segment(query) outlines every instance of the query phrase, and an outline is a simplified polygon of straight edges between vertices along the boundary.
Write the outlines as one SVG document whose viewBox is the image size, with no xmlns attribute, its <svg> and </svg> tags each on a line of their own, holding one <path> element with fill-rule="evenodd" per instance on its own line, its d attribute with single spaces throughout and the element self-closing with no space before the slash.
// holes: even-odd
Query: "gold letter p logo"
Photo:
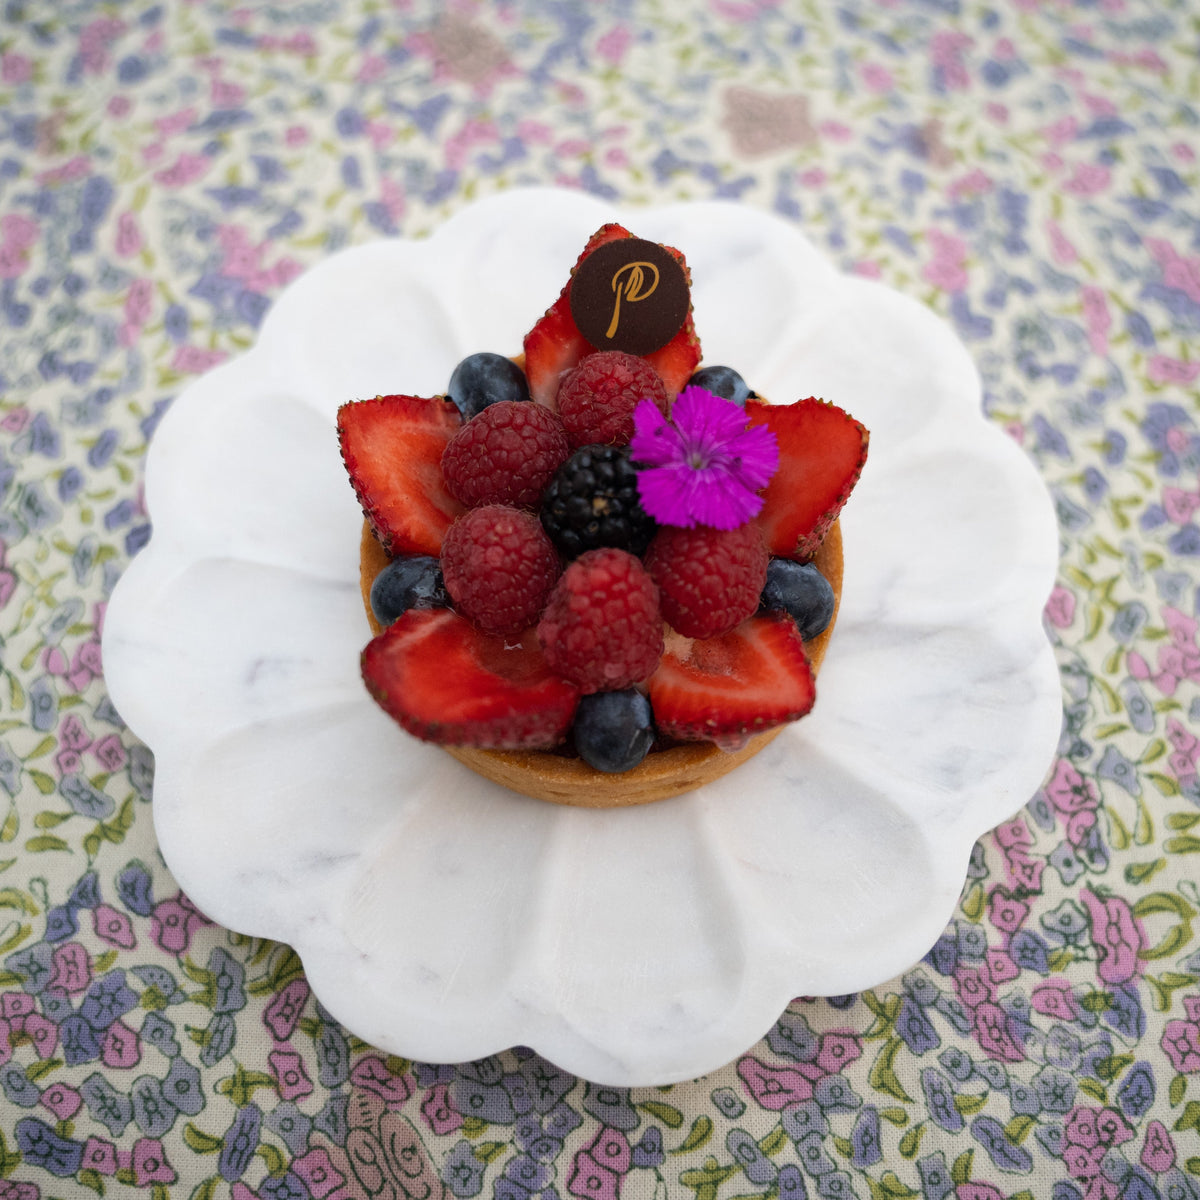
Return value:
<svg viewBox="0 0 1200 1200">
<path fill-rule="evenodd" d="M 618 327 L 622 297 L 630 302 L 640 301 L 652 295 L 658 286 L 660 276 L 657 265 L 647 261 L 638 261 L 625 264 L 612 277 L 611 286 L 615 296 L 612 318 L 605 335 L 609 340 L 613 337 Z M 652 279 L 646 288 L 647 270 L 651 273 Z"/>
</svg>

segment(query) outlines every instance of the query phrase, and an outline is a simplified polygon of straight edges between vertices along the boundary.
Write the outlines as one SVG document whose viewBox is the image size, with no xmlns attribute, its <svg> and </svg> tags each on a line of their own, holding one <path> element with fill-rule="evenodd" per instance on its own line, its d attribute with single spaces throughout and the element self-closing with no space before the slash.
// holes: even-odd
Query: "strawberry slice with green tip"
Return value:
<svg viewBox="0 0 1200 1200">
<path fill-rule="evenodd" d="M 447 609 L 409 609 L 364 648 L 361 662 L 363 679 L 371 695 L 407 732 L 421 739 L 446 746 L 470 746 L 492 749 L 548 749 L 562 741 L 570 725 L 579 699 L 579 690 L 550 671 L 532 634 L 518 646 L 479 631 L 468 620 Z"/>
<path fill-rule="evenodd" d="M 779 450 L 779 468 L 763 492 L 764 506 L 756 519 L 772 554 L 802 561 L 810 560 L 839 514 L 859 478 L 867 457 L 869 434 L 864 426 L 838 407 L 812 396 L 789 405 L 772 405 L 756 400 L 747 401 L 746 410 L 750 426 L 764 424 L 775 434 Z"/>
<path fill-rule="evenodd" d="M 443 535 L 455 518 L 466 510 L 446 489 L 440 465 L 445 447 L 462 424 L 457 406 L 442 397 L 426 398 L 403 395 L 389 395 L 345 404 L 338 410 L 337 427 L 342 457 L 367 520 L 388 554 L 440 554 Z"/>
<path fill-rule="evenodd" d="M 561 377 L 583 358 L 596 350 L 581 334 L 571 313 L 570 302 L 571 281 L 582 262 L 597 248 L 614 240 L 634 236 L 629 230 L 614 222 L 603 226 L 591 237 L 578 258 L 560 296 L 524 338 L 524 367 L 532 399 L 554 409 Z M 683 388 L 700 361 L 701 350 L 690 309 L 683 326 L 670 342 L 645 357 L 662 378 L 668 392 L 674 394 Z M 683 265 L 686 273 L 686 262 L 678 250 L 666 247 Z"/>
<path fill-rule="evenodd" d="M 771 613 L 749 617 L 728 634 L 695 641 L 677 636 L 669 637 L 661 662 L 647 684 L 656 726 L 661 734 L 684 741 L 712 740 L 725 749 L 739 749 L 748 737 L 808 714 L 815 699 L 815 685 L 809 661 L 794 621 L 785 614 Z"/>
</svg>

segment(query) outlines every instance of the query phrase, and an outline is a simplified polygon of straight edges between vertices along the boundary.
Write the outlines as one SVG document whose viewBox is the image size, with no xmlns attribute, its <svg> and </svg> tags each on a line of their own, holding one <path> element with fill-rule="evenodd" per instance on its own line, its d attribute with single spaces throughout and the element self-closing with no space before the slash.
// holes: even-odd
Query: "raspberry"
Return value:
<svg viewBox="0 0 1200 1200">
<path fill-rule="evenodd" d="M 601 351 L 589 355 L 563 377 L 557 396 L 558 410 L 572 447 L 593 443 L 627 445 L 633 434 L 632 411 L 642 399 L 652 399 L 665 416 L 669 406 L 667 392 L 661 378 L 645 359 L 619 351 Z"/>
<path fill-rule="evenodd" d="M 637 472 L 630 462 L 628 447 L 589 445 L 576 450 L 560 467 L 544 493 L 541 515 L 543 525 L 558 549 L 566 558 L 574 558 L 584 551 L 607 546 L 615 546 L 638 555 L 646 550 L 658 526 L 641 506 L 637 486 Z"/>
<path fill-rule="evenodd" d="M 562 568 L 553 546 L 535 515 L 504 505 L 489 505 L 473 509 L 456 520 L 447 532 L 443 543 L 441 564 L 445 585 L 457 611 L 486 633 L 503 636 L 519 633 L 535 622 Z"/>
<path fill-rule="evenodd" d="M 570 451 L 560 418 L 543 406 L 527 401 L 499 401 L 485 408 L 463 425 L 447 444 L 440 463 L 446 488 L 461 504 L 472 507 L 489 504 L 506 504 L 524 508 L 537 508 L 546 485 Z"/>
<path fill-rule="evenodd" d="M 758 526 L 752 522 L 724 532 L 703 525 L 690 528 L 661 526 L 647 553 L 645 567 L 660 589 L 663 617 L 678 633 L 691 638 L 708 638 L 727 633 L 756 611 L 766 576 L 769 557 Z"/>
<path fill-rule="evenodd" d="M 587 552 L 567 566 L 553 591 L 536 631 L 546 662 L 557 675 L 577 685 L 583 693 L 619 690 L 637 684 L 652 674 L 662 655 L 664 644 L 658 590 L 637 557 L 616 548 L 603 548 Z"/>
</svg>

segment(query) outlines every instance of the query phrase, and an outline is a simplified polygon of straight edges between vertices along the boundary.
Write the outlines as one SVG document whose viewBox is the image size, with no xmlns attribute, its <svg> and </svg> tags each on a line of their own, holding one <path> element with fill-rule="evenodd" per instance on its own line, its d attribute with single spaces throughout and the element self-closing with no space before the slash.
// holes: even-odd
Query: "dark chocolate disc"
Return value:
<svg viewBox="0 0 1200 1200">
<path fill-rule="evenodd" d="M 622 238 L 600 245 L 578 266 L 570 285 L 570 305 L 573 318 L 583 337 L 597 350 L 618 350 L 637 355 L 648 355 L 670 342 L 684 325 L 691 301 L 686 275 L 679 262 L 664 246 L 639 238 Z"/>
</svg>

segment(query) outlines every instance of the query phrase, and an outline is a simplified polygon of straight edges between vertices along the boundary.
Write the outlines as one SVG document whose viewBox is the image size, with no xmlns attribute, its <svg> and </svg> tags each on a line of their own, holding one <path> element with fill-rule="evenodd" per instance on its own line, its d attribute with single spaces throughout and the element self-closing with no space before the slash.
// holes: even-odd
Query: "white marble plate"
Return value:
<svg viewBox="0 0 1200 1200">
<path fill-rule="evenodd" d="M 232 929 L 289 942 L 299 951 L 317 997 L 353 1031 L 379 1048 L 426 1061 L 463 1061 L 521 1043 L 591 1081 L 620 1085 L 674 1082 L 722 1065 L 756 1043 L 796 994 L 843 994 L 885 981 L 918 961 L 951 917 L 974 839 L 1015 812 L 1041 784 L 1060 732 L 1060 686 L 1040 617 L 1058 562 L 1055 518 L 1046 490 L 1022 451 L 981 416 L 979 377 L 953 332 L 922 305 L 872 282 L 839 274 L 790 224 L 749 208 L 711 202 L 623 212 L 579 192 L 510 191 L 462 211 L 425 241 L 381 241 L 336 254 L 290 286 L 272 308 L 253 351 L 198 380 L 175 401 L 150 447 L 145 487 L 155 535 L 121 580 L 108 610 L 103 652 L 113 701 L 157 756 L 154 819 L 165 861 L 200 909 Z M 823 394 L 872 430 L 869 464 L 843 518 L 847 562 L 841 619 L 820 678 L 817 708 L 742 769 L 690 796 L 615 813 L 553 807 L 488 784 L 438 750 L 407 737 L 365 695 L 357 659 L 368 636 L 357 584 L 360 513 L 340 464 L 333 422 L 340 402 L 385 392 L 440 393 L 459 357 L 481 348 L 510 353 L 556 294 L 587 235 L 609 219 L 686 251 L 705 361 L 734 364 L 760 392 L 779 402 Z"/>
</svg>

